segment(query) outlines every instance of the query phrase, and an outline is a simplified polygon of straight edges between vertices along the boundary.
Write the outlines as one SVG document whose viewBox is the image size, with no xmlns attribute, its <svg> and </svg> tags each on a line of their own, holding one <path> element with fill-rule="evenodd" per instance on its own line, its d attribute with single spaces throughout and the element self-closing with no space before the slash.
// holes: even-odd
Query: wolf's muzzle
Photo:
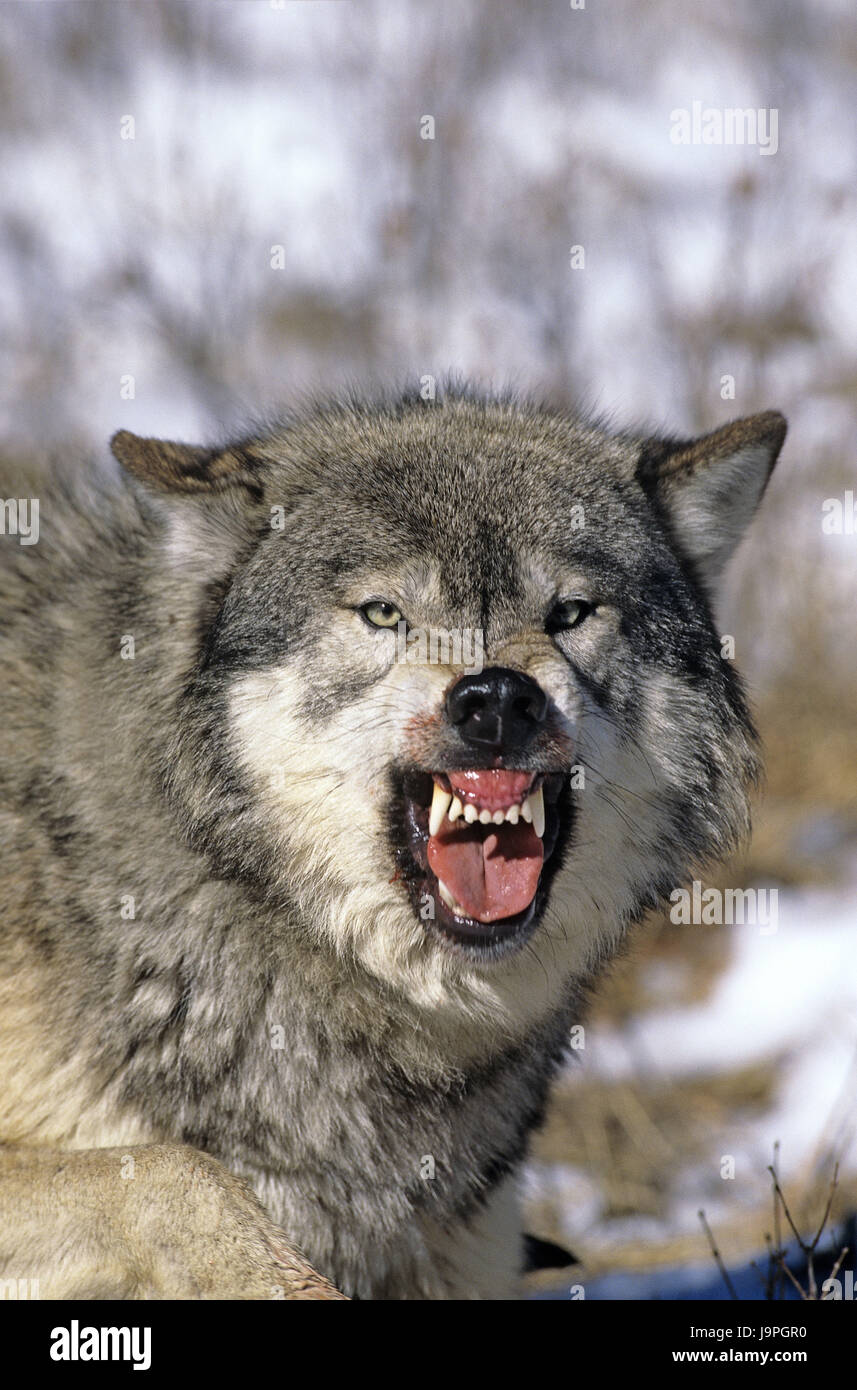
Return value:
<svg viewBox="0 0 857 1390">
<path fill-rule="evenodd" d="M 462 676 L 446 695 L 446 716 L 466 743 L 500 753 L 519 752 L 531 743 L 545 722 L 549 700 L 538 684 L 528 676 L 504 667 L 491 667 L 477 674 Z"/>
</svg>

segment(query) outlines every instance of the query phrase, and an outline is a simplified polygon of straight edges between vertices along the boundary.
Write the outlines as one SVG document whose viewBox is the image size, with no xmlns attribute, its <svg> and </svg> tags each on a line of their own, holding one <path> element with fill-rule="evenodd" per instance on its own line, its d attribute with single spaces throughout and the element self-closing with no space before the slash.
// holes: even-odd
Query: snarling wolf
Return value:
<svg viewBox="0 0 857 1390">
<path fill-rule="evenodd" d="M 506 1298 L 516 1294 L 523 1247 L 515 1184 L 588 986 L 643 913 L 744 836 L 759 753 L 739 679 L 722 653 L 710 606 L 718 576 L 759 502 L 786 433 L 780 414 L 755 415 L 692 442 L 619 433 L 537 404 L 453 390 L 431 403 L 412 397 L 311 407 L 239 442 L 206 448 L 116 434 L 110 461 L 4 476 L 7 496 L 39 499 L 39 542 L 24 547 L 14 532 L 0 536 L 0 812 L 4 910 L 0 947 L 0 1276 L 38 1281 L 42 1297 L 213 1297 Z M 458 646 L 430 641 L 434 632 L 464 635 Z M 454 653 L 482 653 L 463 671 Z"/>
</svg>

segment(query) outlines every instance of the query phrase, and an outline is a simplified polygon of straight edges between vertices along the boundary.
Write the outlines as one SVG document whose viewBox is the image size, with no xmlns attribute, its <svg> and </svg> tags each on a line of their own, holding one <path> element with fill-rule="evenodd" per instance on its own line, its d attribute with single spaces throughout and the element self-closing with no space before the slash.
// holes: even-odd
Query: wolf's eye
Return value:
<svg viewBox="0 0 857 1390">
<path fill-rule="evenodd" d="M 363 605 L 359 610 L 365 619 L 373 626 L 381 628 L 395 628 L 402 617 L 400 610 L 392 603 L 380 600 L 374 600 Z"/>
<path fill-rule="evenodd" d="M 557 602 L 549 613 L 546 623 L 546 630 L 551 633 L 572 629 L 580 625 L 593 610 L 594 605 L 582 600 L 571 599 Z"/>
</svg>

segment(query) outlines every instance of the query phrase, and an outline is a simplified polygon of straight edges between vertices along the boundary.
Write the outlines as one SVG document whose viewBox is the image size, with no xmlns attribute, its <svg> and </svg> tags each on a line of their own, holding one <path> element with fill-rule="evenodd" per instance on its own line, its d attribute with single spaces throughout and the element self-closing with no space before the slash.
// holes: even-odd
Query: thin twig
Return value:
<svg viewBox="0 0 857 1390">
<path fill-rule="evenodd" d="M 837 1279 L 840 1270 L 843 1262 L 846 1256 L 849 1252 L 849 1248 L 845 1245 L 837 1259 L 826 1282 Z M 832 1295 L 823 1295 L 820 1301 L 829 1301 L 832 1299 Z"/>
<path fill-rule="evenodd" d="M 709 1243 L 711 1251 L 731 1298 L 735 1301 L 740 1301 L 738 1296 L 716 1244 L 710 1227 L 707 1221 L 704 1210 L 700 1209 L 698 1214 Z"/>
<path fill-rule="evenodd" d="M 784 1256 L 781 1256 L 779 1261 L 781 1269 L 788 1277 L 803 1301 L 809 1301 L 809 1296 L 786 1264 Z"/>
<path fill-rule="evenodd" d="M 768 1165 L 768 1170 L 771 1174 L 776 1194 L 782 1204 L 782 1208 L 791 1229 L 803 1253 L 807 1254 L 809 1250 L 799 1233 L 792 1218 L 778 1179 L 776 1171 L 773 1165 Z"/>
<path fill-rule="evenodd" d="M 765 1292 L 765 1299 L 770 1301 L 771 1295 L 771 1257 L 770 1236 L 766 1234 L 765 1239 L 768 1250 L 768 1268 L 764 1274 L 755 1261 L 750 1260 L 750 1266 L 757 1278 L 761 1287 Z"/>
<path fill-rule="evenodd" d="M 834 1167 L 834 1171 L 829 1190 L 827 1202 L 822 1220 L 811 1246 L 812 1251 L 816 1248 L 823 1232 L 830 1214 L 833 1201 L 838 1184 L 839 1163 L 837 1161 Z"/>
<path fill-rule="evenodd" d="M 783 1255 L 782 1235 L 779 1203 L 775 1187 L 773 1193 L 775 1250 L 777 1257 Z M 772 1255 L 771 1260 L 771 1290 L 770 1297 L 771 1301 L 775 1301 L 782 1285 L 782 1275 L 776 1260 Z M 773 1168 L 776 1175 L 778 1171 L 779 1163 L 780 1141 L 776 1139 L 774 1143 L 773 1162 Z"/>
<path fill-rule="evenodd" d="M 844 1246 L 832 1269 L 830 1278 L 837 1278 L 839 1271 L 846 1256 L 849 1252 L 849 1247 Z"/>
</svg>

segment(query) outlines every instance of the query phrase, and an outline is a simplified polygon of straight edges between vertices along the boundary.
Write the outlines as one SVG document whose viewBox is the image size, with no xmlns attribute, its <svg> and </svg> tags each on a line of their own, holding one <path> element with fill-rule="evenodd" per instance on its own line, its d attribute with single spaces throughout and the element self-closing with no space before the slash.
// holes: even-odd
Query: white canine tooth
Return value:
<svg viewBox="0 0 857 1390">
<path fill-rule="evenodd" d="M 528 798 L 532 812 L 532 822 L 534 831 L 539 838 L 543 838 L 545 829 L 545 813 L 543 789 L 540 785 L 535 792 Z"/>
<path fill-rule="evenodd" d="M 456 796 L 454 796 L 449 810 L 448 817 L 451 822 L 456 821 L 462 814 L 464 809 L 461 800 Z"/>
<path fill-rule="evenodd" d="M 471 824 L 478 819 L 478 813 L 476 807 L 471 803 L 467 803 L 464 808 L 464 818 L 467 823 Z"/>
<path fill-rule="evenodd" d="M 455 901 L 450 891 L 442 880 L 438 879 L 438 887 L 441 898 L 454 914 L 461 917 L 466 917 L 467 913 L 463 907 Z"/>
<path fill-rule="evenodd" d="M 435 782 L 429 820 L 429 832 L 431 836 L 437 835 L 453 797 Z"/>
<path fill-rule="evenodd" d="M 492 820 L 495 825 L 501 825 L 505 820 L 505 812 L 498 810 L 493 813 Z"/>
<path fill-rule="evenodd" d="M 449 908 L 454 910 L 456 905 L 453 896 L 442 880 L 438 879 L 438 887 L 441 898 Z"/>
<path fill-rule="evenodd" d="M 506 820 L 514 825 L 518 823 L 521 808 L 517 803 L 506 810 Z"/>
<path fill-rule="evenodd" d="M 479 814 L 479 822 L 482 824 L 487 824 L 492 822 L 492 813 L 486 809 L 483 809 Z"/>
<path fill-rule="evenodd" d="M 533 819 L 533 812 L 531 802 L 531 798 L 527 797 L 521 806 L 521 815 L 526 823 L 532 823 Z"/>
</svg>

